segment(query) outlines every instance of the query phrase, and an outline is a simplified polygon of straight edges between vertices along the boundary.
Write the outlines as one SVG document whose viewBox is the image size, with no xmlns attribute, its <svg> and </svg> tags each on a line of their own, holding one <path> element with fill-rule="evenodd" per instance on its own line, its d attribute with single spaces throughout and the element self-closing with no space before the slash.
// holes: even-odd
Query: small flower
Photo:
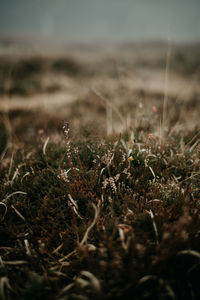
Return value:
<svg viewBox="0 0 200 300">
<path fill-rule="evenodd" d="M 106 178 L 105 178 L 102 185 L 102 189 L 106 189 L 106 188 L 109 183 L 108 179 Z"/>
<path fill-rule="evenodd" d="M 131 155 L 129 158 L 128 156 L 128 161 L 133 161 L 134 159 Z"/>
<path fill-rule="evenodd" d="M 151 133 L 148 134 L 149 139 L 155 139 L 154 135 Z"/>
<path fill-rule="evenodd" d="M 120 175 L 121 174 L 116 174 L 118 175 L 115 175 L 114 179 L 116 183 L 119 179 Z"/>
<path fill-rule="evenodd" d="M 117 188 L 114 180 L 113 177 L 109 177 L 108 180 L 110 185 L 113 192 L 116 193 L 117 192 Z"/>
<path fill-rule="evenodd" d="M 152 111 L 156 113 L 158 112 L 158 108 L 156 106 L 152 106 Z"/>
</svg>

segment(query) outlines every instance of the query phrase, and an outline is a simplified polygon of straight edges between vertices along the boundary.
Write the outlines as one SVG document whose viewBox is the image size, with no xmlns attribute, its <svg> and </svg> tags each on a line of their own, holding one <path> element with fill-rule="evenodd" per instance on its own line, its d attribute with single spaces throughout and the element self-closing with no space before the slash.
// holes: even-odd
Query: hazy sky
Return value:
<svg viewBox="0 0 200 300">
<path fill-rule="evenodd" d="M 0 33 L 22 34 L 51 37 L 59 37 L 67 39 L 97 39 L 101 38 L 116 39 L 159 38 L 166 39 L 168 34 L 168 28 L 170 31 L 170 36 L 175 39 L 183 40 L 200 39 L 200 0 L 0 0 Z"/>
</svg>

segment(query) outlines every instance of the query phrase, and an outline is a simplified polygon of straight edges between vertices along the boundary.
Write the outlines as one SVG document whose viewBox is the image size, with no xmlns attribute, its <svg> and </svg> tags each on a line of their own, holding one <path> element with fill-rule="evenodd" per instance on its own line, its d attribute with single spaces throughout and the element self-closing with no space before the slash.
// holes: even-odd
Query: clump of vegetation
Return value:
<svg viewBox="0 0 200 300">
<path fill-rule="evenodd" d="M 57 59 L 53 61 L 51 67 L 53 72 L 63 73 L 71 76 L 75 76 L 75 77 L 79 75 L 83 72 L 83 68 L 81 64 L 74 59 L 69 57 L 65 57 L 63 58 Z"/>
<path fill-rule="evenodd" d="M 197 84 L 191 85 L 191 89 L 182 94 L 166 87 L 170 69 L 166 67 L 165 81 L 166 85 L 165 95 L 159 86 L 154 89 L 145 79 L 147 68 L 157 85 L 157 71 L 163 74 L 163 67 L 166 63 L 166 47 L 158 48 L 154 54 L 145 47 L 134 48 L 141 54 L 135 53 L 130 46 L 118 67 L 111 58 L 101 58 L 88 68 L 77 60 L 66 57 L 43 58 L 29 57 L 17 60 L 13 58 L 0 59 L 0 91 L 4 96 L 0 104 L 0 300 L 21 299 L 56 299 L 60 300 L 91 299 L 200 299 L 199 285 L 200 265 L 200 214 L 200 176 L 199 89 Z M 180 76 L 187 77 L 194 72 L 194 79 L 198 81 L 198 71 L 191 63 L 192 56 L 198 50 L 178 52 L 178 47 L 171 57 L 172 75 Z M 135 81 L 137 76 L 144 84 Z M 14 97 L 15 93 L 26 97 Z M 157 59 L 161 50 L 162 59 Z M 34 97 L 34 93 L 39 93 L 39 97 Z M 70 121 L 63 124 L 62 119 Z M 198 63 L 198 58 L 193 58 Z"/>
<path fill-rule="evenodd" d="M 200 255 L 199 232 L 200 220 L 199 213 L 200 205 L 199 166 L 200 156 L 198 135 L 194 136 L 192 132 L 180 132 L 163 141 L 151 134 L 147 134 L 139 127 L 134 135 L 129 133 L 101 142 L 85 141 L 72 143 L 68 123 L 63 123 L 64 143 L 59 143 L 37 140 L 36 147 L 17 144 L 2 157 L 0 173 L 1 178 L 0 191 L 1 195 L 0 210 L 1 225 L 0 230 L 0 271 L 1 299 L 40 299 L 44 297 L 51 299 L 104 299 L 198 299 L 200 295 L 198 286 Z"/>
</svg>

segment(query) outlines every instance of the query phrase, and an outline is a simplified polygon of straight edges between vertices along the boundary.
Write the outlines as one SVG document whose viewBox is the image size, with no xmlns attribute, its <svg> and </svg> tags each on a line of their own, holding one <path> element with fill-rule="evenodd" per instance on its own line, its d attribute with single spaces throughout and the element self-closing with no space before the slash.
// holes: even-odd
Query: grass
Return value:
<svg viewBox="0 0 200 300">
<path fill-rule="evenodd" d="M 61 114 L 53 113 L 49 115 L 43 111 L 10 110 L 6 113 L 2 112 L 1 130 L 0 203 L 0 299 L 95 299 L 199 299 L 200 251 L 200 211 L 200 137 L 198 121 L 199 95 L 197 93 L 186 101 L 174 98 L 169 91 L 165 117 L 165 127 L 162 121 L 162 105 L 163 95 L 146 90 L 134 92 L 134 102 L 132 91 L 125 92 L 123 84 L 118 92 L 105 89 L 104 94 L 94 87 L 83 98 L 79 98 L 68 106 L 68 116 L 69 124 L 61 121 Z M 107 120 L 110 129 L 106 128 L 106 111 L 110 113 L 112 108 L 112 121 Z M 120 124 L 124 126 L 120 135 L 115 128 Z M 58 72 L 65 72 L 59 58 Z M 185 117 L 187 112 L 193 126 L 189 126 Z M 34 65 L 34 77 L 39 75 Z M 133 111 L 135 116 L 124 117 Z M 111 95 L 120 96 L 120 101 Z M 64 69 L 70 63 L 67 59 Z M 108 102 L 112 97 L 112 106 Z"/>
<path fill-rule="evenodd" d="M 197 280 L 199 269 L 199 228 L 200 224 L 199 209 L 199 159 L 200 155 L 198 141 L 183 132 L 173 136 L 165 145 L 160 145 L 158 140 L 149 138 L 139 131 L 137 132 L 138 138 L 131 141 L 128 136 L 122 136 L 117 139 L 99 144 L 85 142 L 74 144 L 70 141 L 68 129 L 65 128 L 65 145 L 47 143 L 45 151 L 42 143 L 28 152 L 19 146 L 13 150 L 11 160 L 8 152 L 4 158 L 1 169 L 1 240 L 0 244 L 1 258 L 1 299 L 11 299 L 15 297 L 22 299 L 39 299 L 43 297 L 50 299 L 78 299 L 79 295 L 90 299 L 94 297 L 110 299 L 123 298 L 129 289 L 131 297 L 144 298 L 144 294 L 148 298 L 190 299 L 194 294 L 197 300 L 199 294 Z"/>
</svg>

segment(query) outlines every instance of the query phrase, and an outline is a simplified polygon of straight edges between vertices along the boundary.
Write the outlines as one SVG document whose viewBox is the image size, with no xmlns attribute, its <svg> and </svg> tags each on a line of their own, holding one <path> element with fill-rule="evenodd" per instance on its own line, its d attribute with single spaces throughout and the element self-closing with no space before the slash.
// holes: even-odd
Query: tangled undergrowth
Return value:
<svg viewBox="0 0 200 300">
<path fill-rule="evenodd" d="M 139 128 L 133 132 L 102 142 L 71 142 L 69 135 L 69 127 L 66 122 L 63 127 L 65 143 L 54 143 L 47 140 L 43 143 L 38 142 L 34 149 L 19 143 L 14 148 L 7 151 L 2 158 L 0 172 L 1 181 L 0 186 L 1 201 L 0 208 L 0 299 L 95 299 L 200 299 L 199 285 L 200 267 L 200 171 L 200 158 L 199 135 L 192 132 L 173 134 L 165 140 L 161 140 Z"/>
</svg>

